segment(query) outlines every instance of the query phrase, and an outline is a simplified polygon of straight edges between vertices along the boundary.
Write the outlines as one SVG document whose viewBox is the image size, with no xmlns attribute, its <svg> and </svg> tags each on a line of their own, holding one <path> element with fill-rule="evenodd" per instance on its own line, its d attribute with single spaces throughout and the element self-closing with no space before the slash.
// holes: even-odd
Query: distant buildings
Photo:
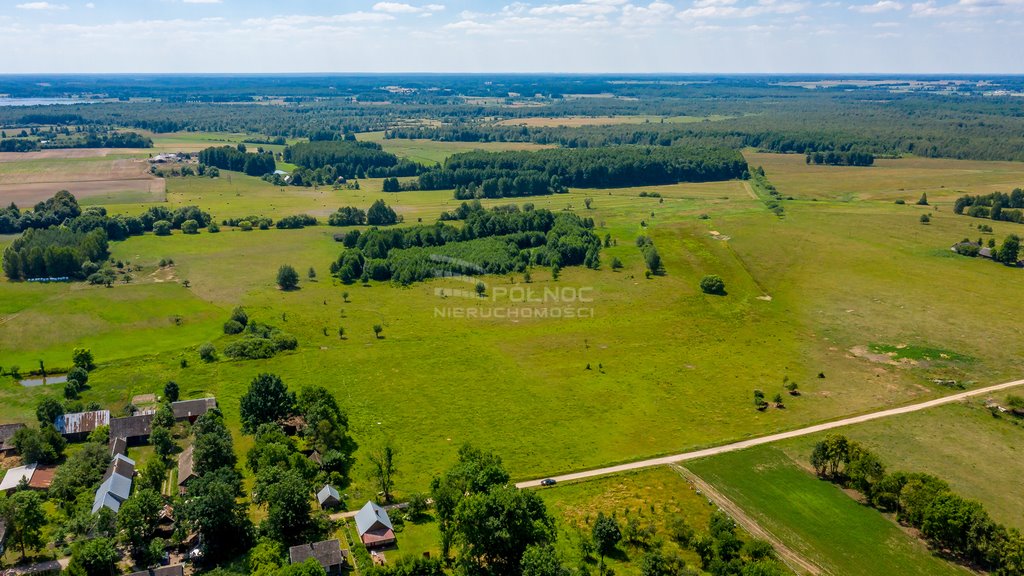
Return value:
<svg viewBox="0 0 1024 576">
<path fill-rule="evenodd" d="M 397 543 L 392 523 L 387 513 L 382 507 L 371 501 L 366 504 L 355 516 L 358 534 L 363 544 L 368 548 L 388 546 Z"/>
</svg>

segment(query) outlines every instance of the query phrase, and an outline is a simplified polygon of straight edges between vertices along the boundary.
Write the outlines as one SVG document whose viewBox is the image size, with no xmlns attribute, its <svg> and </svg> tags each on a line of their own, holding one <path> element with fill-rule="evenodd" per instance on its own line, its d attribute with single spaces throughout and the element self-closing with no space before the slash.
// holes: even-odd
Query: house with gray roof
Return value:
<svg viewBox="0 0 1024 576">
<path fill-rule="evenodd" d="M 110 437 L 115 438 L 124 438 L 128 445 L 143 443 L 147 442 L 152 429 L 152 423 L 155 413 L 154 411 L 148 411 L 131 416 L 119 418 L 112 418 L 109 423 L 110 429 Z"/>
<path fill-rule="evenodd" d="M 13 442 L 14 434 L 19 430 L 26 427 L 26 425 L 22 423 L 15 423 L 13 424 L 6 424 L 0 425 L 0 455 L 5 456 L 12 456 L 16 451 Z"/>
<path fill-rule="evenodd" d="M 317 498 L 321 509 L 327 509 L 336 507 L 341 504 L 341 498 L 338 490 L 329 484 L 325 484 L 321 490 L 317 494 Z"/>
<path fill-rule="evenodd" d="M 289 549 L 289 560 L 291 564 L 300 564 L 313 557 L 328 573 L 334 575 L 339 574 L 346 562 L 346 551 L 341 549 L 339 540 L 334 539 L 325 541 L 294 546 Z"/>
<path fill-rule="evenodd" d="M 212 409 L 217 408 L 217 400 L 213 397 L 179 401 L 171 403 L 171 407 L 176 420 L 187 420 L 194 423 L 197 418 Z"/>
<path fill-rule="evenodd" d="M 355 520 L 360 539 L 367 548 L 388 546 L 397 543 L 392 523 L 385 509 L 370 500 L 355 516 Z"/>
<path fill-rule="evenodd" d="M 104 480 L 97 491 L 92 509 L 92 513 L 96 513 L 101 509 L 105 507 L 115 512 L 119 511 L 120 505 L 130 496 L 135 469 L 135 462 L 129 458 L 118 453 L 113 459 L 105 475 Z"/>
<path fill-rule="evenodd" d="M 179 456 L 178 461 L 178 478 L 177 480 L 180 494 L 185 494 L 187 490 L 187 485 L 190 481 L 198 476 L 194 470 L 194 450 L 193 445 L 189 445 Z"/>
</svg>

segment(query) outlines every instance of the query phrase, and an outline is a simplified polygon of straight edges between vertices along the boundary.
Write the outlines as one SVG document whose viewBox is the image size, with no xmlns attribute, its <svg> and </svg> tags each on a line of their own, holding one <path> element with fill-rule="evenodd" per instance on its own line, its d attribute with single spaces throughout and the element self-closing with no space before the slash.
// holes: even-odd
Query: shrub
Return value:
<svg viewBox="0 0 1024 576">
<path fill-rule="evenodd" d="M 931 220 L 930 216 L 927 214 L 922 214 L 919 219 L 919 220 L 922 224 L 926 224 L 930 222 Z"/>
<path fill-rule="evenodd" d="M 904 205 L 906 204 L 905 200 L 901 199 L 897 199 L 896 201 L 895 199 L 895 204 L 900 205 Z"/>
<path fill-rule="evenodd" d="M 705 275 L 700 282 L 700 287 L 703 292 L 709 294 L 716 294 L 721 295 L 725 293 L 725 284 L 723 279 L 717 275 Z"/>
<path fill-rule="evenodd" d="M 155 235 L 160 236 L 167 236 L 171 234 L 172 227 L 170 222 L 165 220 L 161 220 L 153 223 L 153 231 Z"/>
<path fill-rule="evenodd" d="M 294 267 L 286 264 L 281 266 L 278 271 L 277 278 L 277 285 L 283 290 L 293 290 L 298 287 L 299 277 Z"/>
<path fill-rule="evenodd" d="M 181 225 L 181 229 L 184 234 L 198 234 L 199 228 L 199 224 L 195 219 L 191 219 L 184 221 Z"/>
<path fill-rule="evenodd" d="M 220 229 L 219 225 L 215 222 L 211 222 L 209 226 L 208 227 L 208 232 L 211 233 L 219 233 Z"/>
<path fill-rule="evenodd" d="M 205 343 L 200 346 L 198 350 L 200 358 L 205 362 L 213 362 L 217 360 L 217 355 L 215 347 L 210 343 Z"/>
<path fill-rule="evenodd" d="M 224 323 L 223 329 L 225 334 L 233 335 L 241 333 L 244 329 L 244 326 L 235 320 L 230 320 Z"/>
<path fill-rule="evenodd" d="M 242 231 L 250 231 L 254 228 L 251 222 L 245 220 L 238 222 L 238 228 Z"/>
</svg>

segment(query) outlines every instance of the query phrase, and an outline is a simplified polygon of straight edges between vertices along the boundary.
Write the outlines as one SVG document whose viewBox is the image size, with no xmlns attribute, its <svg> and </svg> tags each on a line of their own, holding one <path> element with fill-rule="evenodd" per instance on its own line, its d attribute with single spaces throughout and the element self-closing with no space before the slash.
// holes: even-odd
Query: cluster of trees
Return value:
<svg viewBox="0 0 1024 576">
<path fill-rule="evenodd" d="M 347 283 L 359 279 L 392 280 L 402 284 L 408 284 L 441 274 L 465 274 L 521 272 L 531 265 L 559 266 L 584 265 L 596 268 L 600 265 L 599 254 L 602 242 L 593 232 L 594 220 L 569 213 L 554 214 L 547 210 L 535 210 L 529 205 L 522 210 L 516 207 L 506 207 L 488 211 L 480 209 L 467 214 L 465 225 L 461 229 L 440 223 L 430 226 L 417 226 L 395 230 L 372 229 L 362 233 L 357 230 L 350 231 L 342 239 L 347 248 L 331 266 L 331 273 Z"/>
<path fill-rule="evenodd" d="M 292 335 L 281 330 L 274 326 L 250 320 L 245 310 L 239 307 L 234 310 L 230 318 L 223 326 L 224 333 L 229 335 L 242 334 L 241 338 L 225 346 L 223 353 L 231 359 L 264 359 L 274 357 L 279 351 L 293 350 L 298 347 L 297 339 Z"/>
<path fill-rule="evenodd" d="M 954 213 L 963 215 L 966 211 L 969 216 L 979 218 L 988 218 L 993 220 L 1020 223 L 1024 222 L 1024 190 L 1017 188 L 1009 194 L 996 192 L 986 195 L 965 195 L 957 199 L 954 206 Z"/>
<path fill-rule="evenodd" d="M 85 263 L 104 262 L 109 255 L 106 231 L 102 230 L 83 232 L 54 227 L 49 229 L 30 229 L 11 243 L 5 250 L 3 256 L 3 267 L 5 275 L 12 280 L 65 277 L 70 278 L 85 278 L 89 269 Z"/>
<path fill-rule="evenodd" d="M 419 188 L 425 190 L 457 189 L 456 197 L 466 199 L 484 197 L 488 198 L 537 195 L 565 192 L 567 187 L 608 188 L 666 184 L 684 181 L 699 182 L 739 178 L 747 171 L 747 163 L 738 151 L 722 148 L 682 147 L 644 147 L 622 146 L 585 149 L 553 149 L 534 151 L 487 152 L 477 151 L 457 154 L 447 159 L 443 167 L 434 168 L 420 175 Z"/>
<path fill-rule="evenodd" d="M 332 226 L 356 226 L 368 224 L 372 226 L 390 226 L 401 222 L 402 218 L 382 200 L 376 200 L 367 211 L 351 206 L 342 207 L 329 216 L 328 224 Z"/>
<path fill-rule="evenodd" d="M 367 217 L 366 212 L 356 207 L 347 206 L 339 208 L 337 211 L 329 216 L 328 223 L 331 226 L 356 226 L 365 225 Z"/>
<path fill-rule="evenodd" d="M 865 152 L 851 151 L 846 152 L 828 151 L 825 152 L 819 151 L 806 154 L 806 164 L 841 166 L 873 166 L 875 158 L 873 154 Z"/>
<path fill-rule="evenodd" d="M 260 152 L 252 153 L 248 152 L 244 144 L 239 144 L 235 147 L 229 146 L 213 147 L 207 148 L 199 152 L 198 157 L 200 163 L 208 166 L 212 166 L 222 170 L 228 170 L 242 172 L 250 176 L 260 176 L 273 173 L 276 169 L 274 154 L 270 152 Z"/>
<path fill-rule="evenodd" d="M 815 445 L 811 457 L 811 463 L 820 477 L 858 490 L 872 506 L 887 512 L 895 512 L 899 521 L 920 530 L 923 537 L 936 548 L 947 551 L 959 559 L 999 574 L 1024 574 L 1024 536 L 1017 529 L 1009 529 L 993 521 L 980 503 L 963 498 L 952 491 L 946 482 L 930 474 L 901 472 L 889 472 L 876 455 L 858 443 L 838 434 L 831 434 Z"/>
<path fill-rule="evenodd" d="M 414 176 L 423 170 L 423 165 L 407 160 L 401 160 L 393 154 L 384 151 L 379 144 L 371 142 L 359 142 L 352 140 L 322 140 L 296 144 L 285 149 L 283 156 L 284 160 L 313 172 L 306 179 L 310 183 L 334 183 L 337 179 L 394 177 L 399 176 Z M 293 172 L 293 185 L 295 176 Z"/>
<path fill-rule="evenodd" d="M 313 216 L 305 214 L 286 216 L 278 220 L 275 225 L 277 229 L 300 229 L 309 226 L 315 226 L 318 224 L 318 220 Z"/>
<path fill-rule="evenodd" d="M 82 211 L 75 198 L 69 191 L 63 190 L 58 192 L 51 198 L 36 204 L 31 211 L 22 210 L 12 202 L 8 207 L 0 209 L 0 234 L 13 234 L 30 229 L 48 228 L 56 225 L 60 225 L 81 215 Z"/>
<path fill-rule="evenodd" d="M 648 235 L 637 236 L 636 244 L 644 258 L 647 269 L 646 275 L 661 275 L 665 273 L 662 261 L 652 239 Z"/>
</svg>

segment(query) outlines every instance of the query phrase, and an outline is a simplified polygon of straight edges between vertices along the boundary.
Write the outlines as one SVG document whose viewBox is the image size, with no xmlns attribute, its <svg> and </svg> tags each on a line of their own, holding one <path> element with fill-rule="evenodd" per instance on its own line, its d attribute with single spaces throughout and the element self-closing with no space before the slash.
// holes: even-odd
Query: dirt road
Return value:
<svg viewBox="0 0 1024 576">
<path fill-rule="evenodd" d="M 741 441 L 705 449 L 602 468 L 551 477 L 560 482 L 578 480 L 640 469 L 673 464 L 739 450 L 843 427 L 897 415 L 910 413 L 934 407 L 961 401 L 968 398 L 985 395 L 1011 388 L 1024 385 L 1024 379 L 1022 379 L 963 392 L 919 403 L 846 418 L 794 430 Z M 537 487 L 541 485 L 541 479 L 516 483 L 517 487 L 523 488 Z"/>
</svg>

